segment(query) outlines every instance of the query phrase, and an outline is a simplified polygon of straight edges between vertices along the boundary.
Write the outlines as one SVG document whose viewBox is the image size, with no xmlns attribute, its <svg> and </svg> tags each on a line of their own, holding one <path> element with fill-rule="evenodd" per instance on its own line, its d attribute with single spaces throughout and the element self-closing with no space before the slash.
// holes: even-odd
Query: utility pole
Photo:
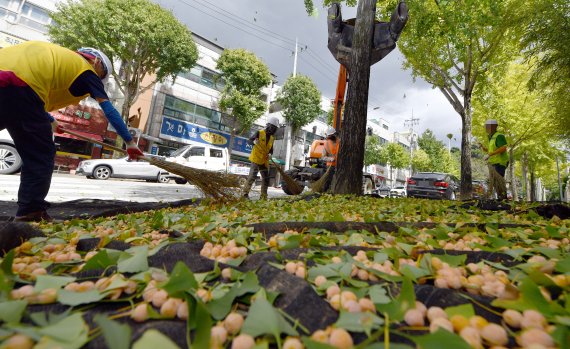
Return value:
<svg viewBox="0 0 570 349">
<path fill-rule="evenodd" d="M 285 166 L 285 170 L 290 170 L 292 150 L 292 139 L 294 135 L 292 133 L 292 128 L 289 124 L 289 122 L 286 122 L 286 128 L 285 137 L 286 143 Z M 298 40 L 297 37 L 295 43 L 293 71 L 292 76 L 296 77 L 297 70 L 298 50 Z"/>
<path fill-rule="evenodd" d="M 413 150 L 415 142 L 414 131 L 414 127 L 415 125 L 419 125 L 419 118 L 415 118 L 413 112 L 413 108 L 412 110 L 412 114 L 411 119 L 409 119 L 405 120 L 405 125 L 403 126 L 409 126 L 410 138 L 410 177 L 412 176 L 413 172 L 412 160 L 413 158 Z"/>
</svg>

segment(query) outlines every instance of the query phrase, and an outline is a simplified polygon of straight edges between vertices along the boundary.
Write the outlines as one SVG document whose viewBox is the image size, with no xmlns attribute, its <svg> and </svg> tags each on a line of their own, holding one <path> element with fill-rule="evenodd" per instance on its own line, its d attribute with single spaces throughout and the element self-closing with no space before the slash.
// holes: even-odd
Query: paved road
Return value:
<svg viewBox="0 0 570 349">
<path fill-rule="evenodd" d="M 60 202 L 88 198 L 92 199 L 119 200 L 141 202 L 174 201 L 198 197 L 202 197 L 201 192 L 191 185 L 178 185 L 172 181 L 166 184 L 152 183 L 136 180 L 121 180 L 117 179 L 101 180 L 88 179 L 82 176 L 63 174 L 54 174 L 47 200 L 51 202 Z M 16 201 L 20 179 L 20 175 L 0 175 L 0 201 Z M 269 188 L 268 197 L 280 197 L 285 195 L 281 189 Z M 254 199 L 259 197 L 259 186 L 255 186 L 250 196 Z"/>
</svg>

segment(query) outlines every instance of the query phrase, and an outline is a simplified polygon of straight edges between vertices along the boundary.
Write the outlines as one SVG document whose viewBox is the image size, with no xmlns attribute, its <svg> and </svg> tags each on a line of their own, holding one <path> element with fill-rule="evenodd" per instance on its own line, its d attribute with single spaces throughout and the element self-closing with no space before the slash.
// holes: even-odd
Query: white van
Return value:
<svg viewBox="0 0 570 349">
<path fill-rule="evenodd" d="M 190 167 L 199 169 L 203 169 L 211 171 L 229 173 L 229 154 L 227 148 L 223 148 L 204 144 L 205 145 L 190 145 L 182 147 L 171 154 L 166 160 L 170 161 Z M 176 183 L 185 185 L 186 181 L 184 178 L 171 174 L 168 177 L 175 179 Z"/>
<path fill-rule="evenodd" d="M 0 174 L 11 174 L 15 173 L 19 171 L 22 165 L 22 160 L 15 148 L 12 138 L 6 129 L 0 131 Z"/>
</svg>

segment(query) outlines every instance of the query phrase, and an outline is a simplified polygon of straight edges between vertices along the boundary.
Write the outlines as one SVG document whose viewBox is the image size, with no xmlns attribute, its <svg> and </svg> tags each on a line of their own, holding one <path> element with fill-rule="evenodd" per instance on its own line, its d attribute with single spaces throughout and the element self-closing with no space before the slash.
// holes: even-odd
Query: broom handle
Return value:
<svg viewBox="0 0 570 349">
<path fill-rule="evenodd" d="M 66 133 L 67 133 L 76 137 L 94 144 L 96 144 L 109 149 L 119 152 L 123 154 L 128 154 L 128 152 L 124 149 L 105 143 L 80 134 L 74 131 L 68 130 L 69 129 L 64 129 L 60 127 L 60 129 Z M 150 158 L 145 156 L 139 158 L 143 158 L 142 159 L 150 162 Z"/>
</svg>

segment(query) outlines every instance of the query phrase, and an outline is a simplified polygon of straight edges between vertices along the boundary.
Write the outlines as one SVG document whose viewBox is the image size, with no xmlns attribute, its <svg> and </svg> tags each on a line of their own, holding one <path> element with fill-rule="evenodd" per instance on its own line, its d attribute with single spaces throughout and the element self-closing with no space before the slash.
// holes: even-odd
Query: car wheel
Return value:
<svg viewBox="0 0 570 349">
<path fill-rule="evenodd" d="M 161 173 L 159 173 L 157 181 L 159 183 L 169 183 L 170 179 L 170 178 L 167 177 L 167 174 Z"/>
<path fill-rule="evenodd" d="M 364 178 L 363 183 L 363 193 L 364 195 L 368 195 L 372 194 L 372 190 L 374 189 L 372 181 L 370 178 Z"/>
<path fill-rule="evenodd" d="M 19 171 L 22 165 L 22 160 L 15 148 L 9 145 L 0 144 L 0 174 L 11 174 L 15 173 Z"/>
<path fill-rule="evenodd" d="M 185 179 L 180 178 L 176 178 L 175 181 L 176 184 L 180 184 L 182 185 L 187 183 L 187 180 Z"/>
<path fill-rule="evenodd" d="M 102 165 L 104 166 L 99 166 L 94 169 L 93 172 L 93 177 L 99 180 L 106 180 L 109 178 L 110 178 L 112 172 L 110 167 L 106 166 Z"/>
</svg>

